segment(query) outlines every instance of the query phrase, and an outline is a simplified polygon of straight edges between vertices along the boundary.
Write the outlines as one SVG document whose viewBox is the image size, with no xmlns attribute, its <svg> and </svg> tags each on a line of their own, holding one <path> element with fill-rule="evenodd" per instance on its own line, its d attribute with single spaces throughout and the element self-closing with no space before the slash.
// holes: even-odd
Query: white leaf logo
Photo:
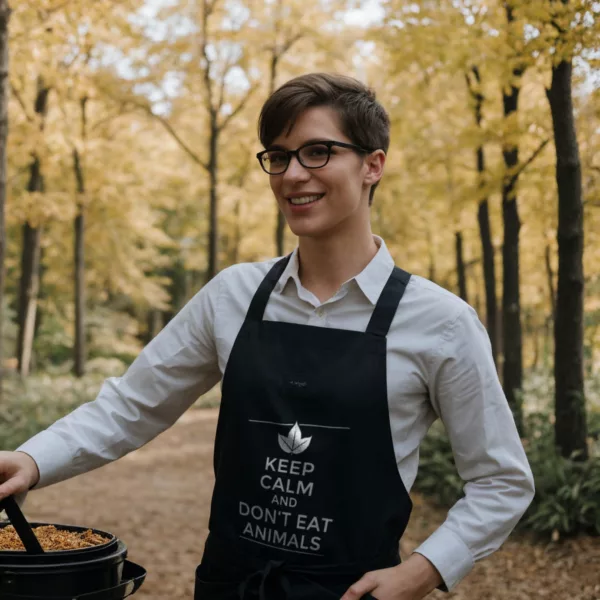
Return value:
<svg viewBox="0 0 600 600">
<path fill-rule="evenodd" d="M 278 437 L 280 446 L 283 451 L 290 454 L 299 454 L 305 451 L 311 443 L 312 436 L 303 438 L 298 423 L 295 424 L 290 431 L 287 437 L 280 434 Z"/>
</svg>

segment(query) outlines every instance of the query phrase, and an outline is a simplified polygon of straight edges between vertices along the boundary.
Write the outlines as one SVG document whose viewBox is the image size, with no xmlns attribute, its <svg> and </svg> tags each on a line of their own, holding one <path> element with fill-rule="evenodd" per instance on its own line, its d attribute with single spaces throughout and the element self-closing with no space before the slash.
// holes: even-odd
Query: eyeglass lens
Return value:
<svg viewBox="0 0 600 600">
<path fill-rule="evenodd" d="M 328 146 L 321 144 L 311 144 L 300 149 L 299 154 L 299 161 L 304 167 L 311 168 L 318 168 L 324 166 L 327 162 L 329 158 L 330 150 Z M 273 150 L 265 153 L 262 157 L 263 168 L 270 174 L 276 174 L 284 172 L 287 168 L 290 160 L 290 156 L 286 151 L 280 150 Z"/>
</svg>

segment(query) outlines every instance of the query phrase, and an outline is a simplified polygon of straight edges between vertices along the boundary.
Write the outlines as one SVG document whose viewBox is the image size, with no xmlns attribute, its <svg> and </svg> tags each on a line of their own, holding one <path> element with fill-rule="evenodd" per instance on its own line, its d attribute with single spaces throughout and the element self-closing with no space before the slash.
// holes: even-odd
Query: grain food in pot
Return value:
<svg viewBox="0 0 600 600">
<path fill-rule="evenodd" d="M 81 549 L 101 545 L 110 541 L 110 540 L 92 531 L 91 529 L 81 532 L 62 530 L 57 529 L 54 525 L 47 525 L 32 528 L 44 551 L 55 551 Z M 0 529 L 0 551 L 24 551 L 25 549 L 14 527 L 11 525 Z"/>
</svg>

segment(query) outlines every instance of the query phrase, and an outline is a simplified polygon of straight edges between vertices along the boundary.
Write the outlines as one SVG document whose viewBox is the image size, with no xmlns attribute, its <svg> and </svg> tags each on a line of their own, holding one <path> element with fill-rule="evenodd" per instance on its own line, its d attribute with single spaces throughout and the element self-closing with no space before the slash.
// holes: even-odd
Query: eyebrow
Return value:
<svg viewBox="0 0 600 600">
<path fill-rule="evenodd" d="M 312 138 L 302 143 L 299 147 L 301 147 L 309 144 L 325 142 L 334 141 L 334 140 L 325 139 L 321 137 L 319 138 Z M 283 145 L 277 144 L 268 146 L 267 150 L 288 150 Z"/>
</svg>

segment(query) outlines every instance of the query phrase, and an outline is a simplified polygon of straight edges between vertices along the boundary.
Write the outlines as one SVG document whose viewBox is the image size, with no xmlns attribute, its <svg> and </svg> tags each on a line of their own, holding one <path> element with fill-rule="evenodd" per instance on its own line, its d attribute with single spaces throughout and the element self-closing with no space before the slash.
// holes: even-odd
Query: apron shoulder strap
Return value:
<svg viewBox="0 0 600 600">
<path fill-rule="evenodd" d="M 395 266 L 379 298 L 367 328 L 366 333 L 384 337 L 387 335 L 392 322 L 411 276 L 411 274 Z"/>
<path fill-rule="evenodd" d="M 265 309 L 269 299 L 270 295 L 286 267 L 291 257 L 291 253 L 275 263 L 261 283 L 253 297 L 246 317 L 247 320 L 258 321 L 262 321 Z"/>
</svg>

